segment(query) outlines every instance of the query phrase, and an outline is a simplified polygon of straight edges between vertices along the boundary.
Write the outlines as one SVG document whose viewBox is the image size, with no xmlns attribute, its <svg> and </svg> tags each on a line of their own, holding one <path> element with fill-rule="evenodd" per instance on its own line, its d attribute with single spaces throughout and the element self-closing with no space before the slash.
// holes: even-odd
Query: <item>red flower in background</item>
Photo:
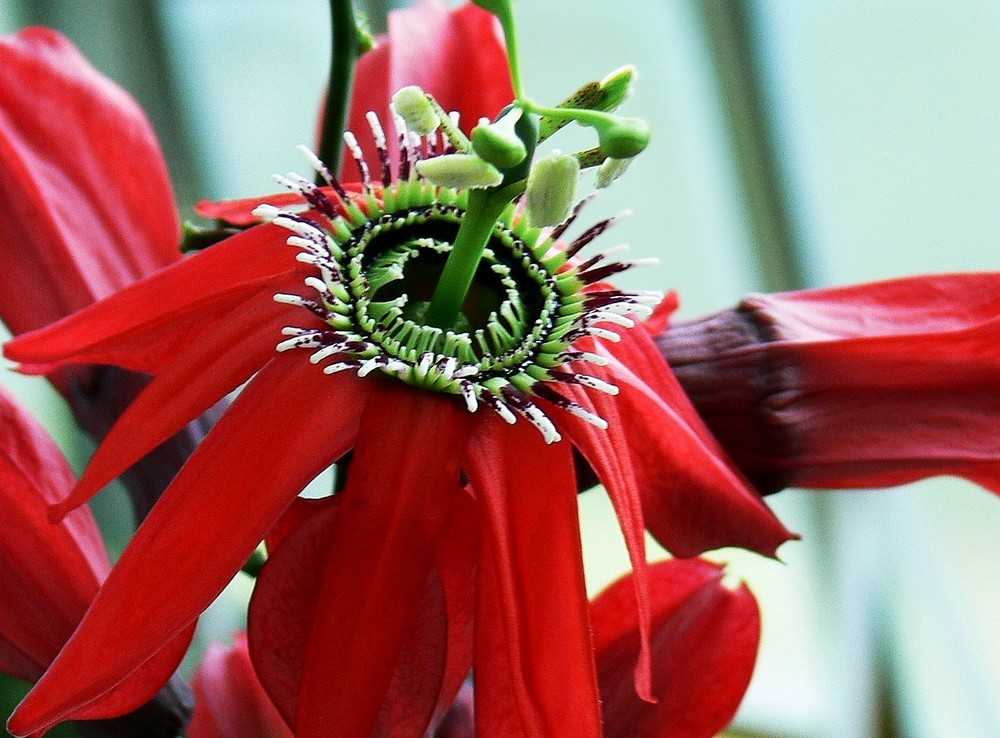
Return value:
<svg viewBox="0 0 1000 738">
<path fill-rule="evenodd" d="M 0 609 L 0 671 L 34 683 L 39 678 L 71 635 L 111 567 L 100 533 L 87 506 L 70 512 L 58 525 L 48 522 L 47 507 L 60 501 L 73 489 L 76 479 L 59 449 L 43 428 L 0 388 L 0 509 L 4 510 L 4 533 L 0 538 L 0 590 L 5 606 Z"/>
<path fill-rule="evenodd" d="M 179 223 L 170 180 L 156 137 L 143 111 L 127 93 L 94 69 L 68 40 L 51 29 L 31 28 L 0 40 L 0 199 L 5 205 L 5 215 L 0 221 L 0 315 L 15 335 L 42 327 L 86 306 L 179 259 Z"/>
<path fill-rule="evenodd" d="M 6 211 L 0 222 L 0 318 L 15 335 L 45 326 L 179 260 L 179 223 L 168 172 L 153 130 L 141 108 L 127 93 L 92 67 L 68 40 L 51 29 L 31 28 L 0 40 L 0 196 Z M 67 400 L 78 422 L 95 440 L 101 440 L 116 419 L 149 379 L 111 367 L 79 366 L 52 374 L 50 379 Z M 124 480 L 140 520 L 204 433 L 194 425 L 160 447 L 126 474 Z"/>
<path fill-rule="evenodd" d="M 765 492 L 786 487 L 847 488 L 896 486 L 934 475 L 956 474 L 1000 494 L 1000 452 L 995 441 L 1000 399 L 1000 273 L 973 273 L 905 278 L 857 286 L 749 296 L 736 309 L 663 331 L 656 340 L 706 423 L 740 467 Z"/>
<path fill-rule="evenodd" d="M 392 120 L 388 103 L 396 91 L 411 85 L 419 86 L 437 99 L 446 110 L 459 110 L 466 129 L 471 128 L 482 117 L 492 117 L 512 100 L 511 85 L 506 65 L 503 36 L 496 24 L 488 20 L 481 9 L 469 3 L 452 10 L 442 0 L 421 0 L 408 8 L 392 12 L 388 15 L 388 35 L 379 37 L 377 46 L 358 60 L 348 125 L 348 129 L 357 133 L 368 130 L 367 113 L 374 110 L 382 121 Z M 358 136 L 366 161 L 379 162 L 378 153 L 369 138 Z M 353 164 L 347 155 L 343 172 L 353 171 Z M 390 149 L 391 163 L 396 166 L 395 151 Z"/>
<path fill-rule="evenodd" d="M 5 604 L 0 610 L 0 671 L 30 682 L 36 681 L 53 661 L 78 624 L 111 568 L 106 549 L 88 507 L 76 508 L 55 525 L 48 520 L 48 506 L 64 499 L 76 480 L 60 450 L 44 429 L 0 388 L 0 507 L 3 511 L 4 532 L 0 539 L 0 596 Z M 81 706 L 76 719 L 101 718 L 130 712 L 150 701 L 171 676 L 188 643 L 185 636 L 166 643 L 162 650 L 126 679 L 106 712 Z M 143 722 L 141 714 L 132 718 L 141 722 L 119 722 L 116 729 L 154 724 L 158 726 L 150 735 L 174 734 L 180 727 L 186 708 L 183 694 L 165 690 L 156 706 L 147 706 L 148 716 L 156 715 L 154 723 Z"/>
<path fill-rule="evenodd" d="M 263 689 L 251 663 L 245 633 L 236 633 L 232 647 L 227 648 L 217 643 L 210 644 L 191 683 L 196 695 L 196 707 L 186 733 L 187 738 L 292 738 L 292 733 Z"/>
<path fill-rule="evenodd" d="M 335 302 L 350 268 L 334 245 L 325 256 L 312 249 L 319 228 L 342 232 L 335 210 L 356 222 L 389 202 L 426 197 L 412 189 L 378 188 L 353 198 L 334 189 L 302 188 L 313 214 L 275 218 L 297 232 L 307 258 L 299 260 L 276 225 L 256 226 L 43 330 L 14 340 L 7 353 L 33 371 L 50 371 L 70 363 L 107 363 L 157 375 L 108 435 L 72 496 L 57 507 L 65 513 L 234 388 L 253 378 L 176 478 L 139 530 L 68 645 L 10 721 L 11 730 L 22 734 L 126 701 L 119 684 L 160 658 L 167 643 L 185 639 L 193 622 L 319 471 L 354 450 L 346 489 L 286 533 L 262 573 L 251 610 L 250 647 L 262 681 L 298 736 L 369 736 L 376 725 L 417 736 L 447 708 L 470 668 L 476 676 L 476 724 L 483 735 L 514 733 L 601 735 L 597 680 L 584 587 L 570 442 L 546 444 L 563 431 L 604 479 L 619 515 L 636 571 L 633 581 L 641 639 L 636 685 L 648 697 L 650 676 L 643 509 L 654 533 L 676 554 L 691 555 L 722 545 L 742 545 L 770 555 L 789 535 L 723 456 L 644 331 L 591 330 L 595 322 L 612 322 L 607 305 L 629 308 L 633 296 L 596 285 L 569 298 L 569 277 L 591 283 L 616 270 L 574 262 L 546 276 L 538 301 L 553 299 L 565 329 L 557 335 L 542 321 L 540 344 L 560 352 L 559 393 L 541 380 L 511 372 L 539 398 L 501 376 L 474 385 L 446 358 L 370 353 L 369 339 L 343 338 Z M 456 44 L 493 33 L 490 15 L 466 8 L 429 31 L 436 54 L 454 53 Z M 462 85 L 478 94 L 511 96 L 507 80 L 492 78 Z M 424 213 L 435 225 L 429 237 L 412 241 L 423 249 L 448 227 Z M 462 387 L 458 396 L 424 389 L 426 384 Z M 621 390 L 615 399 L 589 391 L 607 383 Z M 320 303 L 301 296 L 303 279 L 320 293 Z M 532 268 L 543 271 L 564 258 L 556 254 Z M 595 363 L 581 379 L 579 358 Z M 385 251 L 362 268 L 382 267 Z M 564 347 L 579 335 L 577 354 Z"/>
</svg>

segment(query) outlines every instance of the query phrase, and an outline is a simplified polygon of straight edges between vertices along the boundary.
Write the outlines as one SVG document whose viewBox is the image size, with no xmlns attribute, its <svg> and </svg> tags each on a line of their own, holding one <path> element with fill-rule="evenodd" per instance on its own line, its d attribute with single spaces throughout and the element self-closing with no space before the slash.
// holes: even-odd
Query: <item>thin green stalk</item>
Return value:
<svg viewBox="0 0 1000 738">
<path fill-rule="evenodd" d="M 425 323 L 444 329 L 452 329 L 471 285 L 484 250 L 493 232 L 497 220 L 509 201 L 494 191 L 474 190 L 469 193 L 469 202 L 450 253 L 425 315 Z"/>
<path fill-rule="evenodd" d="M 331 13 L 331 56 L 329 84 L 318 154 L 332 172 L 340 171 L 343 148 L 343 134 L 346 128 L 358 50 L 359 31 L 354 14 L 351 0 L 329 0 Z"/>
</svg>

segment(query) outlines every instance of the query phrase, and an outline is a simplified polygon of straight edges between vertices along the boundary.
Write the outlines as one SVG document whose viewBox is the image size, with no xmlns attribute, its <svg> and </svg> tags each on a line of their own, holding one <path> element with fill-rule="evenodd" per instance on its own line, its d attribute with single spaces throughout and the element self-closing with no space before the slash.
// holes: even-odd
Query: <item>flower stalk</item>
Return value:
<svg viewBox="0 0 1000 738">
<path fill-rule="evenodd" d="M 356 62 L 359 56 L 371 47 L 371 38 L 358 26 L 350 0 L 330 0 L 331 32 L 331 58 L 329 84 L 320 138 L 319 155 L 335 171 L 339 171 L 343 151 L 342 138 L 348 118 Z"/>
</svg>

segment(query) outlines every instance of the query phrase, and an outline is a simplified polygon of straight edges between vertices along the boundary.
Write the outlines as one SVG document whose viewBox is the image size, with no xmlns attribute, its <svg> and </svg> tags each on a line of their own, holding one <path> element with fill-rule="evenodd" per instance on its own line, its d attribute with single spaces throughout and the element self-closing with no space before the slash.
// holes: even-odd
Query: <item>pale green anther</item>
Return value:
<svg viewBox="0 0 1000 738">
<path fill-rule="evenodd" d="M 494 187 L 502 183 L 503 175 L 493 165 L 475 155 L 469 154 L 448 154 L 416 162 L 417 171 L 434 185 L 460 189 L 470 189 Z"/>
<path fill-rule="evenodd" d="M 579 163 L 573 155 L 556 152 L 536 161 L 531 170 L 527 181 L 526 192 L 527 209 L 526 213 L 529 224 L 535 227 L 553 226 L 559 224 L 567 218 L 573 205 L 576 185 L 579 173 Z"/>
<path fill-rule="evenodd" d="M 634 157 L 643 151 L 649 143 L 650 135 L 650 129 L 647 123 L 643 119 L 635 117 L 620 117 L 614 116 L 609 123 L 598 128 L 599 143 L 601 151 L 607 157 L 617 159 L 624 159 Z"/>
<path fill-rule="evenodd" d="M 420 87 L 412 85 L 400 89 L 393 96 L 392 101 L 396 111 L 404 120 L 408 129 L 422 136 L 430 134 L 437 129 L 441 122 L 434 106 Z"/>
<path fill-rule="evenodd" d="M 632 161 L 632 158 L 621 159 L 609 158 L 597 169 L 595 183 L 595 188 L 602 189 L 608 187 L 625 172 Z"/>
<path fill-rule="evenodd" d="M 507 170 L 521 163 L 528 154 L 524 144 L 514 131 L 514 125 L 522 113 L 519 109 L 514 109 L 495 123 L 477 125 L 471 132 L 471 141 L 473 150 L 478 156 L 502 170 Z"/>
</svg>

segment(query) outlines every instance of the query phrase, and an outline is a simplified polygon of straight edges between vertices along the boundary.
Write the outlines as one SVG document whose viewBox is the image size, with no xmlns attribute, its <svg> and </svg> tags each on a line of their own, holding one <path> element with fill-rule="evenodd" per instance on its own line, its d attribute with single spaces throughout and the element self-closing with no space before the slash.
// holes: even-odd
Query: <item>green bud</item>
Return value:
<svg viewBox="0 0 1000 738">
<path fill-rule="evenodd" d="M 580 168 L 576 156 L 554 152 L 536 161 L 529 174 L 526 185 L 527 217 L 529 224 L 536 227 L 551 226 L 559 224 L 567 218 L 575 198 L 575 190 Z"/>
<path fill-rule="evenodd" d="M 631 65 L 626 65 L 610 73 L 600 82 L 601 96 L 598 108 L 605 111 L 613 111 L 619 106 L 631 95 L 633 82 L 637 77 L 637 69 Z"/>
<path fill-rule="evenodd" d="M 414 86 L 408 86 L 402 88 L 393 95 L 392 101 L 396 111 L 404 120 L 408 129 L 422 136 L 429 134 L 438 128 L 440 120 L 434 106 L 420 87 Z"/>
<path fill-rule="evenodd" d="M 601 126 L 598 130 L 599 143 L 601 151 L 607 157 L 615 159 L 625 159 L 633 157 L 642 152 L 649 143 L 650 135 L 650 128 L 642 118 L 614 116 L 607 124 Z"/>
<path fill-rule="evenodd" d="M 475 127 L 472 131 L 471 138 L 472 148 L 478 156 L 502 170 L 507 170 L 521 163 L 528 154 L 524 142 L 515 134 L 514 125 L 522 112 L 517 108 L 494 123 L 482 124 Z"/>
<path fill-rule="evenodd" d="M 504 178 L 501 172 L 488 162 L 472 154 L 449 154 L 419 161 L 415 164 L 417 171 L 435 185 L 459 189 L 470 189 L 494 187 L 500 185 Z"/>
</svg>

